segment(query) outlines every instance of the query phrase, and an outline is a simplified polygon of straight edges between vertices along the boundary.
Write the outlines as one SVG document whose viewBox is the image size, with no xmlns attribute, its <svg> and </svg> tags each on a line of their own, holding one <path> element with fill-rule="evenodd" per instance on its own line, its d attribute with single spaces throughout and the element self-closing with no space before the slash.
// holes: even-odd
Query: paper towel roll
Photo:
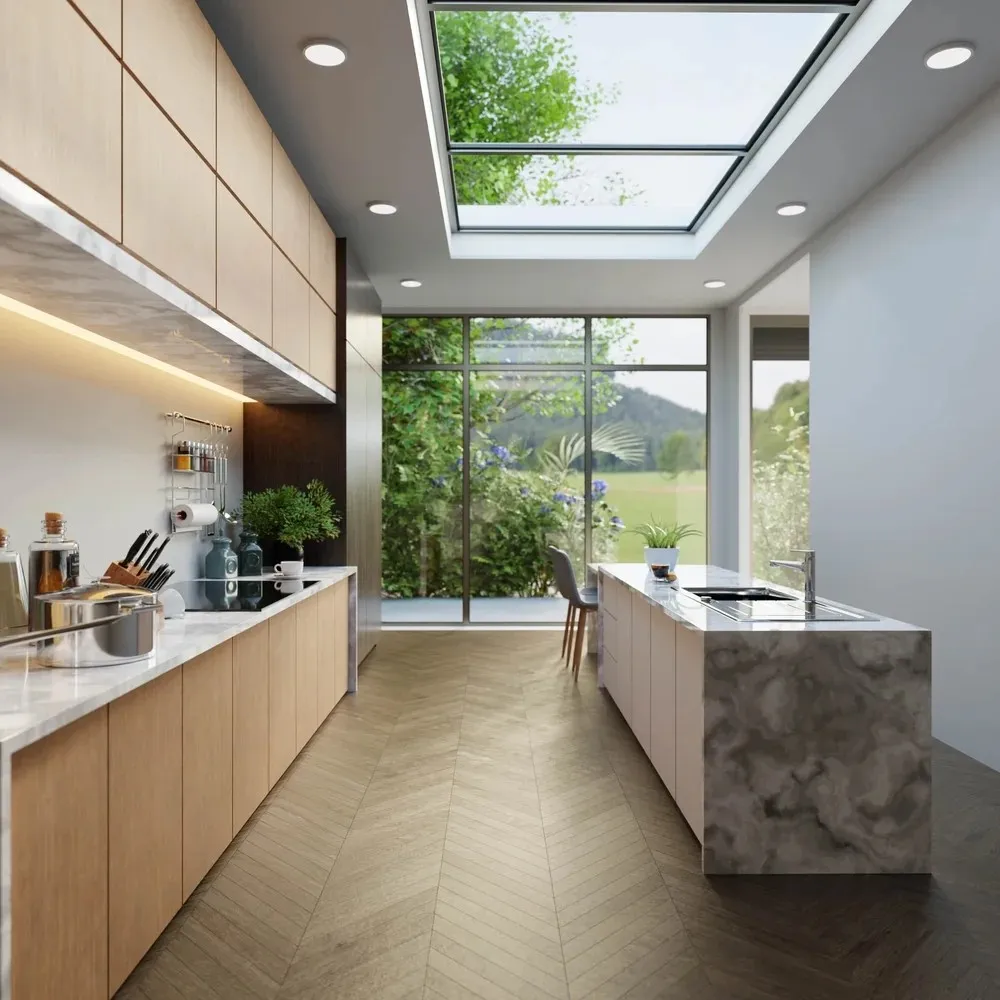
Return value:
<svg viewBox="0 0 1000 1000">
<path fill-rule="evenodd" d="M 174 507 L 171 514 L 175 526 L 179 528 L 190 528 L 207 526 L 215 523 L 219 516 L 219 512 L 213 503 L 192 503 L 190 504 L 181 504 Z"/>
</svg>

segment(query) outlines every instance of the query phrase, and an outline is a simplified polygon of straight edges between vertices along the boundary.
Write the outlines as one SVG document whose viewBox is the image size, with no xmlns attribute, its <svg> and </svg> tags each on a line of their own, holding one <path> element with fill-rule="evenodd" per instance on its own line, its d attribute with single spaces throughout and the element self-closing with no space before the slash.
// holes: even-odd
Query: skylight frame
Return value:
<svg viewBox="0 0 1000 1000">
<path fill-rule="evenodd" d="M 444 131 L 442 147 L 446 162 L 451 204 L 450 212 L 456 233 L 495 234 L 693 234 L 728 190 L 870 0 L 700 0 L 571 0 L 426 0 L 440 117 Z M 618 11 L 721 12 L 832 13 L 836 18 L 745 145 L 707 144 L 508 143 L 464 143 L 451 141 L 435 16 L 436 12 L 474 11 L 499 10 L 515 12 L 588 11 Z M 677 155 L 733 155 L 734 162 L 687 227 L 647 226 L 470 226 L 459 223 L 459 205 L 455 183 L 454 156 L 471 154 L 482 155 Z"/>
</svg>

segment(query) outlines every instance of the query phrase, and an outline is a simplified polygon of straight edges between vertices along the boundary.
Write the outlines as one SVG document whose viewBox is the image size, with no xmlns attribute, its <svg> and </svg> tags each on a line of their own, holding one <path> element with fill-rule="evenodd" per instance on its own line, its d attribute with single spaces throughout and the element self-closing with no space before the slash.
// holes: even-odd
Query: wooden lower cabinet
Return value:
<svg viewBox="0 0 1000 1000">
<path fill-rule="evenodd" d="M 233 644 L 231 640 L 182 665 L 183 700 L 183 895 L 187 898 L 232 840 L 233 810 Z"/>
<path fill-rule="evenodd" d="M 676 791 L 674 796 L 679 808 L 699 840 L 703 841 L 704 813 L 704 711 L 703 694 L 704 672 L 704 635 L 700 631 L 676 624 Z"/>
<path fill-rule="evenodd" d="M 11 766 L 11 842 L 12 1000 L 108 1000 L 108 710 L 105 706 L 13 755 Z"/>
<path fill-rule="evenodd" d="M 269 786 L 272 788 L 296 756 L 296 672 L 297 644 L 296 611 L 293 607 L 269 620 Z"/>
<path fill-rule="evenodd" d="M 650 630 L 651 606 L 644 596 L 634 592 L 631 596 L 631 650 L 632 660 L 631 683 L 631 728 L 648 756 L 650 751 L 650 727 L 651 723 L 650 702 L 650 676 L 651 668 L 650 653 L 651 641 Z"/>
<path fill-rule="evenodd" d="M 116 992 L 183 903 L 182 870 L 182 673 L 176 669 L 111 703 L 108 709 L 108 938 L 109 994 Z"/>
<path fill-rule="evenodd" d="M 670 794 L 676 797 L 676 700 L 675 685 L 676 677 L 675 620 L 668 615 L 654 609 L 651 618 L 651 669 L 650 702 L 651 731 L 649 756 L 654 767 Z"/>
<path fill-rule="evenodd" d="M 335 616 L 332 640 L 334 647 L 334 700 L 335 704 L 348 693 L 349 685 L 350 620 L 349 605 L 350 581 L 343 580 L 332 588 Z"/>
<path fill-rule="evenodd" d="M 295 697 L 296 708 L 295 747 L 297 752 L 302 749 L 315 732 L 319 721 L 317 700 L 319 663 L 319 632 L 318 599 L 308 599 L 295 606 L 296 628 L 296 662 Z"/>
<path fill-rule="evenodd" d="M 269 621 L 259 625 L 233 639 L 233 814 L 232 831 L 234 837 L 266 796 L 270 786 L 268 756 L 269 726 Z"/>
</svg>

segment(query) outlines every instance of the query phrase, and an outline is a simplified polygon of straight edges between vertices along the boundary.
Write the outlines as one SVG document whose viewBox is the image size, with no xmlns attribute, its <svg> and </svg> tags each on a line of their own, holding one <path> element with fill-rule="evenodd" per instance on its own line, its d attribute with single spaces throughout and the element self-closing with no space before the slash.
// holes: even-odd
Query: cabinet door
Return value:
<svg viewBox="0 0 1000 1000">
<path fill-rule="evenodd" d="M 308 275 L 310 271 L 310 196 L 303 182 L 277 139 L 273 137 L 272 144 L 273 153 L 272 200 L 273 223 L 272 232 L 275 241 L 302 274 Z"/>
<path fill-rule="evenodd" d="M 310 343 L 309 368 L 310 373 L 330 388 L 336 388 L 335 369 L 335 317 L 332 311 L 311 287 L 309 293 L 310 298 L 309 321 Z"/>
<path fill-rule="evenodd" d="M 318 206 L 310 199 L 309 231 L 310 245 L 309 270 L 309 281 L 330 308 L 336 311 L 335 248 L 335 236 Z"/>
<path fill-rule="evenodd" d="M 703 698 L 704 638 L 702 632 L 677 624 L 676 632 L 676 802 L 699 841 L 703 841 L 704 805 L 704 709 Z"/>
<path fill-rule="evenodd" d="M 319 594 L 318 612 L 319 616 L 319 675 L 318 684 L 319 724 L 323 722 L 347 691 L 348 681 L 348 581 L 343 581 Z"/>
<path fill-rule="evenodd" d="M 272 788 L 296 756 L 296 612 L 293 607 L 269 620 L 269 784 Z"/>
<path fill-rule="evenodd" d="M 122 72 L 120 63 L 67 0 L 0 0 L 0 161 L 115 240 L 122 238 L 122 184 Z M 87 5 L 96 11 L 105 4 L 96 1 Z"/>
<path fill-rule="evenodd" d="M 216 179 L 211 169 L 127 73 L 123 87 L 124 114 L 123 127 L 123 242 L 127 247 L 182 286 L 212 306 L 216 303 Z"/>
<path fill-rule="evenodd" d="M 109 918 L 108 922 L 109 994 L 117 990 L 182 905 L 182 670 L 174 670 L 109 704 L 108 774 L 109 796 Z"/>
<path fill-rule="evenodd" d="M 122 53 L 124 62 L 197 149 L 214 166 L 216 159 L 216 37 L 194 0 L 126 0 L 122 13 Z"/>
<path fill-rule="evenodd" d="M 265 622 L 233 639 L 233 813 L 232 832 L 234 836 L 243 826 L 269 791 L 268 743 L 269 739 L 269 622 Z"/>
<path fill-rule="evenodd" d="M 303 370 L 309 370 L 310 350 L 309 287 L 307 282 L 275 245 L 272 249 L 273 299 L 273 321 L 272 344 L 275 349 Z"/>
<path fill-rule="evenodd" d="M 233 768 L 233 643 L 227 642 L 183 665 L 183 886 L 185 898 L 189 896 L 232 840 Z"/>
<path fill-rule="evenodd" d="M 220 175 L 268 234 L 272 229 L 272 133 L 268 124 L 222 46 L 217 44 L 217 170 Z"/>
<path fill-rule="evenodd" d="M 334 637 L 334 698 L 336 703 L 348 692 L 349 680 L 349 659 L 350 637 L 349 614 L 349 581 L 345 580 L 333 587 L 335 616 Z"/>
<path fill-rule="evenodd" d="M 13 755 L 11 766 L 11 857 L 17 860 L 11 866 L 11 961 L 12 995 L 17 1000 L 108 1000 L 108 711 L 104 707 Z"/>
<path fill-rule="evenodd" d="M 616 655 L 618 679 L 618 695 L 615 699 L 620 711 L 631 727 L 632 723 L 632 612 L 630 590 L 623 585 L 616 583 L 616 606 L 619 613 L 616 619 Z"/>
<path fill-rule="evenodd" d="M 296 752 L 302 749 L 315 732 L 318 724 L 318 705 L 319 632 L 318 601 L 314 596 L 295 606 L 296 626 Z"/>
<path fill-rule="evenodd" d="M 227 317 L 264 343 L 272 344 L 272 242 L 268 235 L 222 183 L 217 181 L 217 308 Z"/>
<path fill-rule="evenodd" d="M 676 770 L 675 747 L 676 705 L 675 689 L 676 667 L 675 632 L 677 628 L 675 621 L 665 613 L 658 613 L 654 608 L 651 614 L 651 664 L 650 697 L 651 730 L 650 741 L 650 758 L 658 774 L 671 795 L 676 796 Z"/>
<path fill-rule="evenodd" d="M 122 51 L 122 21 L 123 7 L 122 0 L 75 0 L 76 5 L 96 30 L 105 40 L 115 53 L 120 55 Z"/>
<path fill-rule="evenodd" d="M 632 591 L 631 596 L 631 646 L 632 660 L 631 683 L 631 711 L 630 726 L 648 757 L 650 751 L 650 625 L 651 607 L 642 595 Z"/>
</svg>

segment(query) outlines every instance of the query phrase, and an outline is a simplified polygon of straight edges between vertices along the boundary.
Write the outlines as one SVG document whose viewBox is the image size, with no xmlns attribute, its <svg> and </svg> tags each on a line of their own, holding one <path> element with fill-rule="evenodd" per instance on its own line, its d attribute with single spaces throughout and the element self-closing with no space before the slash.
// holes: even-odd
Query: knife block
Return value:
<svg viewBox="0 0 1000 1000">
<path fill-rule="evenodd" d="M 137 587 L 143 587 L 145 581 L 150 575 L 148 571 L 142 571 L 135 563 L 124 565 L 112 561 L 101 580 L 124 586 Z"/>
</svg>

